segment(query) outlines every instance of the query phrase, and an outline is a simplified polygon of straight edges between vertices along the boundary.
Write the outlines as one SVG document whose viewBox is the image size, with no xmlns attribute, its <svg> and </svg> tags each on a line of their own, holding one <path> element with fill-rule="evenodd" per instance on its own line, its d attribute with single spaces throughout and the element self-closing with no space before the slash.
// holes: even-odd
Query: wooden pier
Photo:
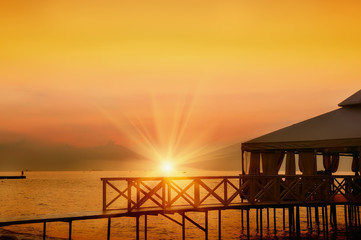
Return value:
<svg viewBox="0 0 361 240">
<path fill-rule="evenodd" d="M 0 179 L 26 179 L 26 176 L 25 175 L 22 175 L 18 176 L 0 176 Z"/>
<path fill-rule="evenodd" d="M 72 239 L 72 222 L 79 220 L 108 218 L 108 226 L 107 239 L 110 239 L 111 225 L 111 218 L 130 217 L 135 217 L 136 240 L 140 239 L 140 218 L 144 218 L 143 235 L 147 240 L 147 217 L 151 215 L 156 216 L 162 216 L 182 227 L 182 239 L 187 239 L 186 224 L 192 224 L 204 233 L 204 238 L 208 240 L 208 211 L 218 211 L 218 239 L 222 239 L 222 211 L 229 209 L 236 209 L 241 211 L 241 228 L 246 230 L 245 239 L 250 237 L 250 211 L 256 211 L 256 232 L 263 238 L 263 221 L 264 213 L 267 213 L 267 229 L 271 228 L 269 223 L 273 221 L 274 234 L 278 233 L 276 224 L 282 224 L 276 222 L 276 209 L 282 209 L 283 229 L 288 229 L 290 238 L 300 238 L 301 228 L 307 227 L 311 232 L 322 230 L 324 237 L 329 238 L 329 226 L 337 232 L 337 222 L 344 221 L 347 232 L 361 228 L 359 209 L 360 202 L 361 188 L 359 184 L 361 177 L 350 176 L 346 175 L 322 176 L 291 176 L 278 175 L 274 176 L 261 176 L 241 175 L 237 176 L 176 177 L 118 178 L 102 178 L 103 188 L 103 207 L 102 211 L 40 216 L 28 216 L 0 219 L 0 226 L 34 223 L 43 223 L 43 239 L 46 239 L 46 223 L 51 222 L 69 222 L 69 239 Z M 300 208 L 304 208 L 307 213 L 307 226 L 300 226 Z M 197 212 L 205 217 L 201 224 L 186 214 L 190 212 Z M 344 220 L 338 217 L 341 210 L 344 215 Z M 180 214 L 181 220 L 177 219 L 173 214 Z M 273 215 L 274 220 L 270 219 L 270 211 Z"/>
</svg>

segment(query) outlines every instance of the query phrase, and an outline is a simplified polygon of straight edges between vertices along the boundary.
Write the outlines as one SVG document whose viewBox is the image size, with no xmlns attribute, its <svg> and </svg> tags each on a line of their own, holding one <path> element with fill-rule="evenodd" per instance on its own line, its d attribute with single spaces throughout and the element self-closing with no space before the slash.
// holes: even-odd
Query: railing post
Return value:
<svg viewBox="0 0 361 240">
<path fill-rule="evenodd" d="M 106 209 L 106 190 L 107 180 L 103 179 L 103 211 L 107 210 Z"/>
<path fill-rule="evenodd" d="M 351 193 L 351 182 L 349 177 L 345 177 L 345 195 L 348 201 L 351 201 L 352 194 Z"/>
<path fill-rule="evenodd" d="M 136 184 L 137 188 L 137 194 L 136 192 L 137 198 L 137 203 L 139 203 L 140 199 L 140 181 L 142 180 L 138 179 Z M 139 209 L 139 205 L 138 204 L 137 209 Z"/>
<path fill-rule="evenodd" d="M 165 205 L 167 205 L 166 200 L 166 178 L 162 178 L 162 202 L 163 210 L 165 210 L 167 206 Z"/>
<path fill-rule="evenodd" d="M 224 206 L 227 206 L 228 204 L 228 200 L 227 202 L 228 198 L 228 193 L 227 184 L 228 186 L 227 182 L 227 178 L 225 178 L 223 179 L 224 183 L 224 204 L 223 202 Z"/>
<path fill-rule="evenodd" d="M 200 193 L 199 182 L 197 178 L 196 178 L 192 181 L 194 181 L 194 203 L 196 207 L 198 207 L 200 203 Z"/>
<path fill-rule="evenodd" d="M 167 189 L 168 188 L 167 192 L 168 200 L 167 205 L 171 203 L 172 200 L 171 195 L 171 185 L 170 180 L 167 185 L 168 185 Z"/>
<path fill-rule="evenodd" d="M 127 191 L 128 189 L 128 194 L 127 198 L 128 202 L 128 211 L 131 211 L 131 198 L 132 198 L 131 194 L 132 180 L 128 180 L 130 179 L 126 180 L 128 181 L 128 187 Z M 138 204 L 138 203 L 139 202 L 135 203 Z"/>
<path fill-rule="evenodd" d="M 280 203 L 281 199 L 280 197 L 281 193 L 280 187 L 281 189 L 281 183 L 282 179 L 281 176 L 277 176 L 277 186 L 276 184 L 277 190 L 277 195 L 276 202 L 279 203 Z"/>
</svg>

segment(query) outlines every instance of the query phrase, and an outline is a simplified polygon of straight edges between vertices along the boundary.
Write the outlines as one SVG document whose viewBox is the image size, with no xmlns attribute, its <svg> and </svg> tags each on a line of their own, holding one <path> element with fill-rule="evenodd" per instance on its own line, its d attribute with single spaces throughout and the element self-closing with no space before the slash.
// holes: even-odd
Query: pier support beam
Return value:
<svg viewBox="0 0 361 240">
<path fill-rule="evenodd" d="M 262 210 L 264 209 L 260 208 L 260 239 L 264 238 L 263 237 L 263 217 L 262 214 L 263 216 L 263 211 Z"/>
<path fill-rule="evenodd" d="M 346 237 L 348 236 L 348 229 L 347 214 L 347 206 L 345 203 L 344 208 L 344 213 L 345 223 Z"/>
<path fill-rule="evenodd" d="M 69 240 L 71 240 L 72 236 L 72 221 L 69 221 Z"/>
<path fill-rule="evenodd" d="M 296 235 L 297 239 L 300 239 L 300 213 L 299 206 L 296 206 Z"/>
<path fill-rule="evenodd" d="M 194 220 L 188 216 L 186 216 L 185 212 L 181 213 L 180 213 L 182 217 L 182 223 L 180 223 L 177 221 L 163 214 L 162 215 L 176 223 L 182 226 L 182 239 L 184 240 L 185 238 L 185 220 L 187 220 L 199 229 L 203 231 L 205 234 L 205 239 L 208 240 L 208 211 L 205 211 L 205 220 L 204 227 L 199 224 Z"/>
<path fill-rule="evenodd" d="M 256 208 L 256 232 L 259 233 L 259 210 L 260 209 Z"/>
<path fill-rule="evenodd" d="M 107 235 L 107 240 L 110 240 L 110 236 L 111 224 L 111 218 L 108 218 L 108 222 Z"/>
<path fill-rule="evenodd" d="M 145 214 L 144 217 L 144 239 L 147 240 L 147 214 Z"/>
<path fill-rule="evenodd" d="M 247 209 L 246 211 L 247 225 L 247 240 L 251 239 L 250 238 L 250 226 L 249 215 L 249 211 L 251 210 Z"/>
<path fill-rule="evenodd" d="M 317 227 L 317 233 L 319 236 L 320 230 L 319 214 L 318 207 L 317 206 L 314 208 L 315 212 L 315 220 Z"/>
<path fill-rule="evenodd" d="M 360 206 L 356 206 L 357 212 L 357 220 L 358 218 L 359 229 L 361 227 L 360 222 Z"/>
<path fill-rule="evenodd" d="M 221 220 L 222 222 L 221 215 L 221 210 L 218 210 L 218 239 L 220 240 L 222 239 L 221 234 L 221 224 L 222 226 Z M 242 220 L 243 222 L 243 217 Z M 242 211 L 243 213 L 243 210 Z"/>
<path fill-rule="evenodd" d="M 241 209 L 241 225 L 242 231 L 244 228 L 244 211 L 245 210 Z"/>
<path fill-rule="evenodd" d="M 44 222 L 43 225 L 43 240 L 47 239 L 46 238 L 46 222 Z"/>
<path fill-rule="evenodd" d="M 313 225 L 312 220 L 312 211 L 311 207 L 307 207 L 308 211 L 309 215 L 308 213 L 309 219 L 309 228 L 312 235 L 313 230 L 312 223 Z"/>
<path fill-rule="evenodd" d="M 326 204 L 325 209 L 325 220 L 326 234 L 326 239 L 328 239 L 328 233 L 329 235 L 328 228 L 328 208 Z"/>
<path fill-rule="evenodd" d="M 185 213 L 180 214 L 182 215 L 182 239 L 185 240 Z"/>
<path fill-rule="evenodd" d="M 139 216 L 136 216 L 136 240 L 139 240 L 140 236 L 139 235 Z"/>
<path fill-rule="evenodd" d="M 205 240 L 208 240 L 208 211 L 206 211 L 205 214 L 205 229 L 204 227 L 205 235 Z"/>
<path fill-rule="evenodd" d="M 289 207 L 288 209 L 289 225 L 289 237 L 292 238 L 293 234 L 293 207 Z"/>
<path fill-rule="evenodd" d="M 326 234 L 325 229 L 325 219 L 324 206 L 321 206 L 322 212 L 322 217 L 323 231 L 323 236 L 325 239 Z"/>
<path fill-rule="evenodd" d="M 283 230 L 285 230 L 285 208 L 283 208 Z"/>
<path fill-rule="evenodd" d="M 267 208 L 267 229 L 269 229 L 269 208 Z"/>
<path fill-rule="evenodd" d="M 273 219 L 274 225 L 274 235 L 278 234 L 277 233 L 276 217 L 276 208 L 274 208 L 273 217 L 275 218 Z"/>
<path fill-rule="evenodd" d="M 336 205 L 333 205 L 333 225 L 335 233 L 337 233 L 337 209 Z"/>
</svg>

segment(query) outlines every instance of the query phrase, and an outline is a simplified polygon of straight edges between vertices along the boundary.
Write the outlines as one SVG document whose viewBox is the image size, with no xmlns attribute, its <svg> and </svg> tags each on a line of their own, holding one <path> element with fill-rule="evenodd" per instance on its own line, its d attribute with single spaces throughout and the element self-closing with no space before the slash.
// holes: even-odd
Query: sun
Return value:
<svg viewBox="0 0 361 240">
<path fill-rule="evenodd" d="M 173 163 L 172 165 L 171 161 L 167 160 L 163 162 L 161 167 L 163 172 L 169 174 L 171 171 L 172 173 L 173 167 Z"/>
</svg>

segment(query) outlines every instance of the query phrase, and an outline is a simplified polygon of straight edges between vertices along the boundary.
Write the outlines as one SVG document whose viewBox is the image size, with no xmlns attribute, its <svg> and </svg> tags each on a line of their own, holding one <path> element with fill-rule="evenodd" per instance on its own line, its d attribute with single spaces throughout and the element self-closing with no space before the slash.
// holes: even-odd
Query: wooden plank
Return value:
<svg viewBox="0 0 361 240">
<path fill-rule="evenodd" d="M 244 209 L 264 207 L 273 207 L 278 208 L 298 206 L 320 206 L 325 204 L 323 203 L 301 204 L 297 203 L 287 204 L 261 203 L 254 204 L 245 202 L 243 203 L 229 205 L 226 207 L 221 204 L 211 204 L 205 205 L 200 208 L 194 208 L 188 205 L 180 206 L 176 206 L 165 210 L 159 207 L 151 207 L 136 209 L 130 212 L 126 209 L 116 210 L 96 211 L 80 212 L 59 214 L 45 215 L 34 215 L 26 216 L 8 217 L 4 217 L 0 218 L 0 226 L 3 226 L 19 224 L 40 223 L 49 222 L 66 222 L 78 220 L 98 219 L 103 218 L 126 217 L 131 217 L 143 215 L 148 214 L 146 215 L 170 214 L 188 212 L 200 212 L 214 210 L 237 209 Z M 344 203 L 333 203 L 336 205 L 344 205 Z"/>
</svg>

